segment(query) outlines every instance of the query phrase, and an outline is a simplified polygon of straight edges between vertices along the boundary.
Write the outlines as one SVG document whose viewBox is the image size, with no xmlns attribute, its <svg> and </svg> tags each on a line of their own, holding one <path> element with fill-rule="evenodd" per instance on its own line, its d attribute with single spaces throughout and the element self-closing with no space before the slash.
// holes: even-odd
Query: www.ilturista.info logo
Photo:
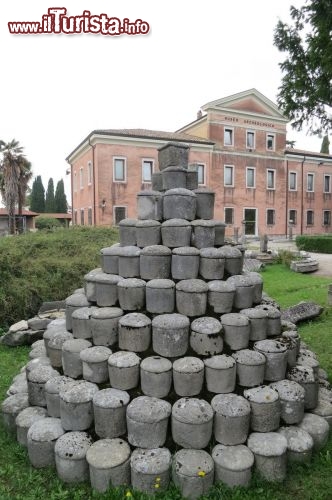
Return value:
<svg viewBox="0 0 332 500">
<path fill-rule="evenodd" d="M 63 7 L 48 8 L 48 13 L 42 16 L 42 22 L 8 22 L 8 26 L 10 34 L 82 34 L 86 33 L 107 35 L 108 36 L 149 34 L 150 27 L 147 22 L 140 19 L 130 22 L 128 18 L 120 19 L 116 17 L 109 17 L 104 13 L 97 15 L 92 15 L 90 11 L 84 10 L 81 16 L 67 16 L 67 9 Z"/>
</svg>

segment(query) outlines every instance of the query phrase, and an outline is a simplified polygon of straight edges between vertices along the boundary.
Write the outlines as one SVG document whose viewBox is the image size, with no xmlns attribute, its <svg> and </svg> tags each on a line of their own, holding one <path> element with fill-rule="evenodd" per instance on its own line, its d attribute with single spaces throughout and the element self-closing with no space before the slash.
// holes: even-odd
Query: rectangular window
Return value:
<svg viewBox="0 0 332 500">
<path fill-rule="evenodd" d="M 88 225 L 92 225 L 92 209 L 90 206 L 88 209 Z"/>
<path fill-rule="evenodd" d="M 274 225 L 275 223 L 275 210 L 273 209 L 267 209 L 266 214 L 266 224 L 269 225 Z"/>
<path fill-rule="evenodd" d="M 324 210 L 323 213 L 323 225 L 326 226 L 331 226 L 331 211 L 327 210 Z"/>
<path fill-rule="evenodd" d="M 81 209 L 80 212 L 80 224 L 83 225 L 84 225 L 84 209 Z"/>
<path fill-rule="evenodd" d="M 199 185 L 205 185 L 205 165 L 203 164 L 197 164 L 198 182 Z"/>
<path fill-rule="evenodd" d="M 234 224 L 234 208 L 224 208 L 224 222 L 227 224 Z"/>
<path fill-rule="evenodd" d="M 266 137 L 266 149 L 269 150 L 274 151 L 275 149 L 275 135 L 273 134 L 267 134 Z"/>
<path fill-rule="evenodd" d="M 124 158 L 113 158 L 113 181 L 118 182 L 126 182 L 126 159 Z"/>
<path fill-rule="evenodd" d="M 233 140 L 234 132 L 232 128 L 224 128 L 224 145 L 227 146 L 233 146 Z"/>
<path fill-rule="evenodd" d="M 331 193 L 331 175 L 324 175 L 324 193 Z"/>
<path fill-rule="evenodd" d="M 249 167 L 247 167 L 246 170 L 246 187 L 249 188 L 255 188 L 255 168 Z"/>
<path fill-rule="evenodd" d="M 234 185 L 234 167 L 229 165 L 225 165 L 224 168 L 224 186 L 229 187 L 233 187 Z"/>
<path fill-rule="evenodd" d="M 289 224 L 296 225 L 297 223 L 297 211 L 292 209 L 290 210 L 289 211 Z"/>
<path fill-rule="evenodd" d="M 255 132 L 249 131 L 247 131 L 246 134 L 246 147 L 249 149 L 254 149 L 255 147 Z"/>
<path fill-rule="evenodd" d="M 88 179 L 88 183 L 89 185 L 92 184 L 92 162 L 90 161 L 89 160 L 87 165 Z"/>
<path fill-rule="evenodd" d="M 276 171 L 272 169 L 268 169 L 267 172 L 267 189 L 275 189 L 275 183 Z"/>
<path fill-rule="evenodd" d="M 312 173 L 308 173 L 307 176 L 307 192 L 313 192 L 314 190 L 314 174 Z"/>
<path fill-rule="evenodd" d="M 289 190 L 297 190 L 297 173 L 295 172 L 289 172 Z"/>
<path fill-rule="evenodd" d="M 84 171 L 83 167 L 81 167 L 79 173 L 80 177 L 79 175 L 80 189 L 83 189 L 84 185 Z"/>
<path fill-rule="evenodd" d="M 307 225 L 308 226 L 313 225 L 314 223 L 314 211 L 312 210 L 308 210 L 306 215 Z"/>
<path fill-rule="evenodd" d="M 152 160 L 142 160 L 142 182 L 149 183 L 153 182 L 152 181 L 152 177 L 154 161 Z"/>
<path fill-rule="evenodd" d="M 75 193 L 77 190 L 77 173 L 78 172 L 74 171 L 73 182 L 73 189 Z"/>
<path fill-rule="evenodd" d="M 125 206 L 115 206 L 114 209 L 114 224 L 118 226 L 119 222 L 127 217 L 126 212 L 127 214 L 127 207 Z"/>
</svg>

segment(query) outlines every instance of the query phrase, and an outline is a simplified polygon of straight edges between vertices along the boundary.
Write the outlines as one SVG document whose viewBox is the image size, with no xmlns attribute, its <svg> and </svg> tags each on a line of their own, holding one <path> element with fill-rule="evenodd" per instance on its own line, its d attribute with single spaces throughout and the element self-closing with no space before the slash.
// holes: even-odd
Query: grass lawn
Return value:
<svg viewBox="0 0 332 500">
<path fill-rule="evenodd" d="M 127 489 L 111 490 L 105 494 L 95 494 L 87 484 L 69 487 L 59 481 L 53 469 L 41 470 L 34 469 L 29 465 L 26 450 L 20 447 L 11 436 L 6 433 L 1 421 L 0 426 L 0 500 L 38 500 L 46 498 L 53 500 L 124 499 L 131 496 Z M 319 453 L 315 455 L 310 465 L 290 467 L 286 481 L 281 484 L 269 484 L 254 475 L 252 485 L 249 489 L 238 488 L 231 490 L 221 485 L 214 486 L 205 498 L 209 499 L 246 500 L 330 500 L 332 496 L 332 440 L 331 436 L 328 445 Z M 322 305 L 327 306 L 327 285 L 331 280 L 319 277 L 309 276 L 293 273 L 281 264 L 266 267 L 262 274 L 264 281 L 264 290 L 284 307 L 306 300 L 313 300 Z M 316 320 L 299 327 L 301 337 L 317 354 L 322 367 L 328 371 L 330 382 L 332 378 L 332 308 L 326 307 L 324 313 Z M 0 397 L 2 401 L 13 377 L 17 374 L 28 358 L 28 348 L 11 348 L 0 346 L 1 367 L 0 374 Z M 166 494 L 156 494 L 156 498 L 177 500 L 182 497 L 173 486 Z M 145 495 L 132 492 L 133 499 L 145 499 Z"/>
</svg>

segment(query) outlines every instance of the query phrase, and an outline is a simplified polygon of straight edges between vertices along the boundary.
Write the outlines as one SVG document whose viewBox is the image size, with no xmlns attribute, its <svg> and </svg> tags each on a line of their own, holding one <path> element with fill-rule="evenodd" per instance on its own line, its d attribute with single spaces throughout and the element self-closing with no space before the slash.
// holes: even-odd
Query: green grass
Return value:
<svg viewBox="0 0 332 500">
<path fill-rule="evenodd" d="M 12 436 L 8 435 L 1 421 L 0 426 L 0 500 L 40 500 L 46 498 L 50 500 L 126 500 L 128 488 L 112 489 L 103 495 L 93 492 L 89 485 L 67 486 L 57 479 L 54 469 L 37 470 L 30 466 L 26 450 L 18 445 Z M 332 308 L 327 306 L 327 286 L 331 280 L 291 272 L 286 266 L 280 264 L 267 267 L 262 274 L 264 281 L 264 290 L 284 307 L 293 305 L 303 300 L 313 300 L 326 307 L 324 313 L 316 320 L 300 326 L 299 330 L 302 338 L 310 345 L 317 354 L 323 368 L 327 369 L 331 381 L 332 379 Z M 214 486 L 205 498 L 209 500 L 225 499 L 234 500 L 330 500 L 332 496 L 332 436 L 324 450 L 314 456 L 310 465 L 289 467 L 286 481 L 281 484 L 267 483 L 254 475 L 250 489 L 238 488 L 232 490 L 220 484 Z M 12 379 L 28 359 L 28 348 L 10 348 L 0 345 L 1 368 L 0 373 L 0 399 L 3 400 Z M 181 496 L 173 485 L 165 494 L 156 494 L 156 498 L 162 500 L 180 500 Z M 134 499 L 143 500 L 149 497 L 141 493 L 131 492 Z"/>
</svg>

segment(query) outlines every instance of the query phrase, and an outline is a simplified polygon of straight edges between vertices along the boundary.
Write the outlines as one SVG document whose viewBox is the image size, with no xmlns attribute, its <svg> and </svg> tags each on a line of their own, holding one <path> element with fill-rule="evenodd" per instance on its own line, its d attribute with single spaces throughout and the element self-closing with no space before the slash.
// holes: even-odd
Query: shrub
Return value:
<svg viewBox="0 0 332 500">
<path fill-rule="evenodd" d="M 322 253 L 328 253 L 328 254 L 332 253 L 332 234 L 328 235 L 312 236 L 301 235 L 296 237 L 296 244 L 299 250 L 309 251 L 313 252 Z"/>
<path fill-rule="evenodd" d="M 39 230 L 43 230 L 47 229 L 49 230 L 54 228 L 61 227 L 62 225 L 58 219 L 49 217 L 42 216 L 38 216 L 35 220 L 35 227 Z"/>
<path fill-rule="evenodd" d="M 86 273 L 100 265 L 100 249 L 111 245 L 118 240 L 118 231 L 112 228 L 78 227 L 73 227 L 66 229 L 61 228 L 54 232 L 48 233 L 44 231 L 17 236 L 10 238 L 0 238 L 0 327 L 6 328 L 11 324 L 21 319 L 27 319 L 37 313 L 42 301 L 63 300 L 72 293 L 75 289 L 83 286 L 83 278 Z"/>
</svg>

